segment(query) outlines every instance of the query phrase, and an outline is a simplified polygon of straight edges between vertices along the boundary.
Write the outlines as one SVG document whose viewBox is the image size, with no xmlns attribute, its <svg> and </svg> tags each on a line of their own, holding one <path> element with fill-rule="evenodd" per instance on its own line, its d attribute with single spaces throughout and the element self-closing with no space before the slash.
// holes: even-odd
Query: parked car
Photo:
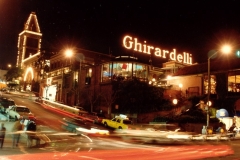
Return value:
<svg viewBox="0 0 240 160">
<path fill-rule="evenodd" d="M 80 115 L 88 114 L 88 110 L 87 112 L 83 107 L 78 106 L 74 106 L 72 107 L 79 110 L 78 114 L 79 112 L 79 116 Z"/>
<path fill-rule="evenodd" d="M 6 92 L 10 89 L 6 88 L 2 88 L 0 91 L 2 92 Z"/>
<path fill-rule="evenodd" d="M 91 113 L 85 114 L 84 117 L 86 117 L 87 120 L 97 124 L 101 124 L 102 120 L 103 119 L 107 118 L 103 115 L 105 114 L 93 112 Z"/>
<path fill-rule="evenodd" d="M 4 97 L 0 97 L 0 111 L 1 113 L 5 113 L 7 108 L 9 108 L 9 106 L 11 106 L 15 105 L 15 103 L 13 99 L 8 98 Z"/>
<path fill-rule="evenodd" d="M 16 92 L 17 90 L 13 88 L 9 88 L 11 89 L 6 90 L 6 93 L 10 94 L 8 93 L 12 92 Z"/>
<path fill-rule="evenodd" d="M 25 106 L 13 105 L 15 106 L 10 106 L 7 110 L 6 108 L 6 113 L 9 118 L 12 118 L 16 120 L 20 119 L 21 116 L 22 118 L 31 120 L 35 121 L 37 119 L 35 118 L 33 113 L 31 113 L 30 109 Z"/>
</svg>

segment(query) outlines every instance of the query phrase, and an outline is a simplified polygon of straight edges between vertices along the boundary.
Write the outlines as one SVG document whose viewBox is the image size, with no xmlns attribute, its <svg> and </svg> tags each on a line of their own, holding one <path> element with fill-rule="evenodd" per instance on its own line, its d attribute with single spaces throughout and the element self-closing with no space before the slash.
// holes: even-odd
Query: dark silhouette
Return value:
<svg viewBox="0 0 240 160">
<path fill-rule="evenodd" d="M 21 125 L 20 120 L 19 120 L 15 121 L 15 122 L 12 129 L 12 139 L 13 137 L 12 141 L 13 139 L 12 144 L 12 148 L 17 147 L 18 147 L 18 145 L 20 138 L 20 133 L 21 135 L 20 131 L 22 130 L 22 123 Z"/>
<path fill-rule="evenodd" d="M 0 128 L 0 148 L 4 147 L 3 146 L 4 141 L 5 137 L 6 129 L 4 126 L 4 123 L 1 123 Z"/>
</svg>

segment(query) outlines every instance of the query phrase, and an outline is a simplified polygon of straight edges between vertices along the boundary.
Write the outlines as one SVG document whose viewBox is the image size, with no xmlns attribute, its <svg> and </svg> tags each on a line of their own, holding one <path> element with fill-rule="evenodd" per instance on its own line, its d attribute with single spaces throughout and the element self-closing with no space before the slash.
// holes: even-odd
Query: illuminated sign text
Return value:
<svg viewBox="0 0 240 160">
<path fill-rule="evenodd" d="M 177 49 L 173 49 L 172 51 L 161 49 L 162 48 L 152 46 L 147 44 L 145 40 L 143 43 L 138 42 L 138 39 L 127 35 L 123 39 L 123 45 L 125 48 L 130 50 L 130 49 L 135 51 L 140 52 L 151 55 L 153 53 L 155 56 L 160 57 L 166 59 L 167 57 L 171 60 L 176 61 L 180 63 L 188 64 L 192 64 L 192 55 L 188 53 L 184 52 L 182 54 L 178 53 L 177 55 L 176 50 Z"/>
</svg>

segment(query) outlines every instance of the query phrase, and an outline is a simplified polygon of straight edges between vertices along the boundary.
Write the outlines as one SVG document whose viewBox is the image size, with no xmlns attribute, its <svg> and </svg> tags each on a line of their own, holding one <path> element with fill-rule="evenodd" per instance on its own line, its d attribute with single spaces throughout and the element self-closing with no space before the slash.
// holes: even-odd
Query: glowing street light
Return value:
<svg viewBox="0 0 240 160">
<path fill-rule="evenodd" d="M 65 52 L 66 57 L 72 57 L 73 55 L 73 51 L 71 49 L 67 49 Z"/>
<path fill-rule="evenodd" d="M 180 90 L 181 92 L 181 90 L 183 86 L 184 85 L 180 83 L 179 86 Z"/>
<path fill-rule="evenodd" d="M 65 101 L 65 95 L 63 98 L 63 82 L 64 72 L 65 68 L 63 64 L 62 65 L 62 79 L 61 90 L 60 99 L 62 102 L 64 97 L 64 103 Z M 64 56 L 68 58 L 71 58 L 73 55 L 73 51 L 70 49 L 66 49 L 64 52 Z"/>
<path fill-rule="evenodd" d="M 207 102 L 210 102 L 210 96 L 211 88 L 211 84 L 210 69 L 210 59 L 214 56 L 219 52 L 223 53 L 224 54 L 229 54 L 232 50 L 231 46 L 227 45 L 226 45 L 222 46 L 222 47 L 220 51 L 217 51 L 208 57 L 208 89 Z M 207 103 L 207 111 L 206 109 L 207 113 L 207 128 L 209 125 L 209 111 L 210 103 Z"/>
<path fill-rule="evenodd" d="M 177 99 L 173 99 L 172 102 L 175 106 L 178 102 L 178 100 Z"/>
<path fill-rule="evenodd" d="M 79 95 L 78 100 L 78 104 L 79 102 L 80 96 L 81 82 L 81 72 L 82 62 L 84 59 L 85 58 L 83 54 L 81 53 L 76 53 L 72 50 L 71 49 L 67 49 L 65 52 L 65 54 L 67 57 L 71 57 L 75 56 L 76 59 L 80 62 L 79 69 L 79 77 L 78 75 L 79 82 L 79 86 L 78 97 Z"/>
</svg>

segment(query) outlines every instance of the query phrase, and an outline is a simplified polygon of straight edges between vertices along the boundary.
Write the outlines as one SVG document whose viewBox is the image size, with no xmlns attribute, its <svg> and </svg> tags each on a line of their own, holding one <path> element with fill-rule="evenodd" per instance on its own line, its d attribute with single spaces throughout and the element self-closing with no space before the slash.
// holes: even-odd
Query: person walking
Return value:
<svg viewBox="0 0 240 160">
<path fill-rule="evenodd" d="M 36 128 L 37 130 L 36 125 L 37 124 L 33 121 L 29 120 L 28 122 L 26 131 L 28 139 L 27 142 L 27 146 L 30 147 L 32 146 L 32 141 L 35 140 L 36 140 L 36 145 L 37 147 L 40 143 L 40 139 L 36 136 Z"/>
<path fill-rule="evenodd" d="M 4 147 L 3 146 L 4 141 L 5 137 L 6 129 L 4 126 L 4 123 L 1 123 L 0 128 L 0 148 Z"/>
<path fill-rule="evenodd" d="M 207 133 L 207 127 L 205 126 L 203 126 L 202 131 L 202 135 L 206 135 Z"/>
<path fill-rule="evenodd" d="M 20 119 L 16 121 L 15 122 L 12 129 L 12 148 L 17 147 L 18 147 L 18 145 L 20 138 L 20 133 L 21 135 L 20 131 L 22 131 L 22 125 L 20 121 L 22 120 Z"/>
</svg>

